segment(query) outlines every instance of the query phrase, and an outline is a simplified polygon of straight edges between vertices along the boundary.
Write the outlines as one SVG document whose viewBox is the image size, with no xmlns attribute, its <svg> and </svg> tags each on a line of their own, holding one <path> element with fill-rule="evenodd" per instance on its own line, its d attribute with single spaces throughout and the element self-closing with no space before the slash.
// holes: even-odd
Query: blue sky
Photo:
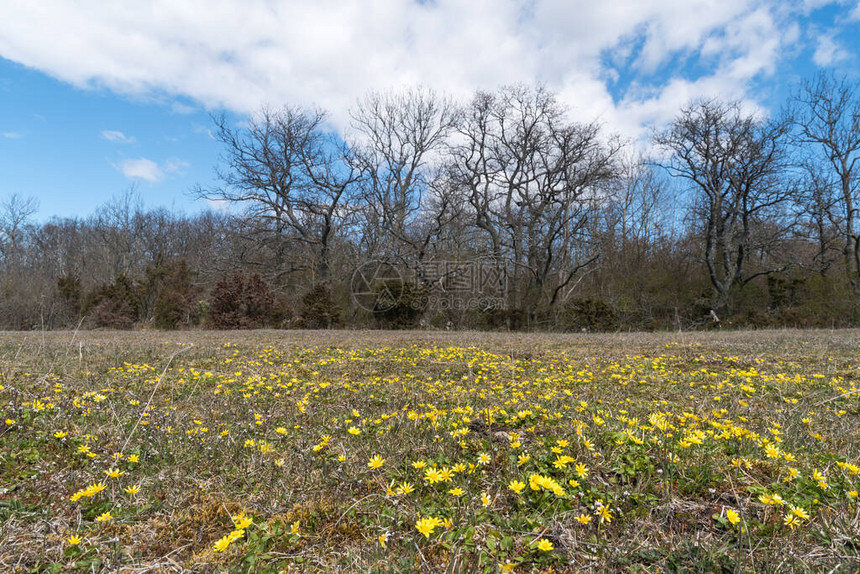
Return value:
<svg viewBox="0 0 860 574">
<path fill-rule="evenodd" d="M 462 101 L 477 88 L 488 89 L 512 82 L 543 83 L 558 93 L 576 120 L 600 120 L 607 129 L 642 142 L 650 127 L 665 124 L 690 98 L 714 96 L 744 100 L 749 107 L 766 113 L 778 107 L 800 79 L 831 67 L 856 79 L 860 76 L 860 1 L 766 0 L 608 0 L 602 3 L 574 0 L 345 0 L 242 2 L 227 0 L 24 1 L 0 3 L 0 200 L 14 193 L 40 201 L 39 220 L 55 216 L 85 216 L 134 184 L 146 206 L 163 206 L 191 213 L 209 207 L 189 192 L 195 185 L 212 186 L 220 147 L 211 137 L 209 113 L 226 111 L 236 122 L 264 105 L 317 105 L 329 110 L 332 128 L 349 137 L 349 108 L 366 92 L 422 84 Z"/>
<path fill-rule="evenodd" d="M 81 89 L 10 61 L 0 59 L 0 173 L 0 199 L 16 192 L 20 196 L 37 198 L 40 206 L 39 219 L 55 216 L 88 216 L 108 200 L 134 186 L 146 206 L 162 206 L 192 213 L 206 207 L 189 192 L 196 184 L 208 185 L 214 182 L 213 171 L 220 149 L 209 133 L 211 121 L 205 108 L 174 97 L 138 97 L 116 94 L 106 89 Z"/>
</svg>

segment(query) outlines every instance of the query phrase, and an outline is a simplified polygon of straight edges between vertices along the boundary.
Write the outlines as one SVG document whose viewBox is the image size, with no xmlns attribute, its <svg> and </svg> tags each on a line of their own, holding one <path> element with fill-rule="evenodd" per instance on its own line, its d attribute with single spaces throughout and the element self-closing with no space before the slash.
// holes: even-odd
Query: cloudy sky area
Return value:
<svg viewBox="0 0 860 574">
<path fill-rule="evenodd" d="M 134 183 L 148 206 L 162 205 L 191 212 L 206 207 L 187 193 L 195 184 L 210 185 L 220 149 L 210 136 L 209 112 L 227 111 L 237 121 L 264 105 L 313 104 L 329 110 L 334 129 L 348 129 L 348 110 L 365 92 L 421 84 L 464 100 L 477 88 L 488 89 L 515 82 L 542 83 L 558 93 L 574 119 L 599 122 L 633 140 L 646 138 L 649 128 L 666 123 L 689 99 L 706 96 L 741 99 L 766 113 L 779 107 L 801 79 L 823 68 L 834 68 L 856 80 L 860 75 L 860 0 L 812 0 L 602 0 L 341 0 L 245 2 L 218 0 L 111 1 L 11 0 L 0 3 L 0 199 L 14 193 L 39 199 L 39 217 L 84 216 Z"/>
</svg>

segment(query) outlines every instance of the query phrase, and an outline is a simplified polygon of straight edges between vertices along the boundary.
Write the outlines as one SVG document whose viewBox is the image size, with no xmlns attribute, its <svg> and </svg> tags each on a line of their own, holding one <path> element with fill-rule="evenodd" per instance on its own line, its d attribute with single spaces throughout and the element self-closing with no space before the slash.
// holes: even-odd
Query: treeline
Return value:
<svg viewBox="0 0 860 574">
<path fill-rule="evenodd" d="M 857 227 L 860 192 L 860 101 L 857 85 L 828 72 L 802 83 L 780 112 L 764 119 L 735 102 L 708 100 L 687 104 L 667 127 L 655 132 L 647 159 L 594 123 L 576 123 L 547 89 L 519 86 L 478 93 L 467 103 L 451 102 L 424 88 L 367 96 L 353 108 L 349 133 L 340 136 L 328 129 L 324 112 L 299 108 L 264 110 L 238 127 L 215 117 L 216 136 L 223 145 L 218 187 L 196 189 L 200 197 L 225 203 L 231 209 L 188 216 L 161 209 L 143 209 L 133 191 L 117 197 L 86 219 L 68 218 L 35 224 L 33 203 L 12 195 L 0 208 L 0 328 L 316 328 L 385 327 L 575 330 L 685 329 L 719 326 L 852 326 L 860 324 L 860 238 Z"/>
</svg>

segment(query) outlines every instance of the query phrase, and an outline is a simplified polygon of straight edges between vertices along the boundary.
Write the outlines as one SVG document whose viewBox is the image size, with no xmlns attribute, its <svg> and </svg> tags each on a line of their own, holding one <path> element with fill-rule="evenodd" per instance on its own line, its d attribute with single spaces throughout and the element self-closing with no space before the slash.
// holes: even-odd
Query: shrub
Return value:
<svg viewBox="0 0 860 574">
<path fill-rule="evenodd" d="M 219 329 L 245 329 L 272 326 L 274 319 L 281 320 L 282 311 L 276 308 L 273 295 L 268 284 L 259 274 L 255 273 L 247 277 L 240 269 L 231 274 L 222 276 L 212 290 L 209 303 L 209 316 L 213 326 Z"/>
<path fill-rule="evenodd" d="M 261 327 L 270 324 L 273 313 L 274 301 L 274 297 L 267 282 L 258 274 L 254 273 L 248 279 L 244 286 L 243 298 L 245 317 L 245 326 L 249 328 Z"/>
<path fill-rule="evenodd" d="M 377 298 L 377 308 L 373 310 L 375 321 L 379 327 L 390 329 L 407 329 L 415 327 L 421 318 L 428 302 L 426 289 L 416 283 L 401 281 L 394 285 L 388 284 L 384 287 L 397 298 L 392 301 L 386 301 L 381 298 Z"/>
<path fill-rule="evenodd" d="M 602 299 L 589 297 L 573 300 L 565 306 L 563 311 L 562 324 L 565 330 L 611 331 L 618 329 L 618 319 L 614 308 Z"/>
<path fill-rule="evenodd" d="M 301 311 L 298 326 L 311 329 L 328 329 L 338 326 L 341 321 L 341 307 L 335 302 L 329 287 L 323 284 L 318 284 L 302 296 L 301 303 Z"/>
<path fill-rule="evenodd" d="M 242 327 L 242 298 L 244 287 L 244 273 L 240 270 L 228 275 L 222 275 L 217 282 L 210 295 L 209 316 L 213 326 L 218 329 L 237 329 Z"/>
<path fill-rule="evenodd" d="M 92 327 L 114 329 L 127 330 L 133 327 L 135 320 L 135 314 L 133 310 L 127 302 L 121 299 L 111 298 L 104 298 L 89 311 L 87 318 L 87 326 Z"/>
<path fill-rule="evenodd" d="M 195 301 L 195 294 L 192 283 L 192 274 L 184 259 L 166 264 L 160 286 L 158 290 L 154 308 L 154 322 L 157 327 L 167 329 L 173 329 L 183 325 L 191 325 L 193 321 Z"/>
<path fill-rule="evenodd" d="M 87 316 L 85 323 L 88 327 L 95 327 L 125 329 L 130 329 L 138 319 L 141 306 L 139 288 L 133 279 L 124 274 L 120 274 L 115 278 L 113 283 L 101 285 L 85 295 L 81 311 Z"/>
<path fill-rule="evenodd" d="M 57 288 L 58 298 L 65 318 L 73 320 L 77 320 L 81 314 L 82 306 L 83 293 L 80 279 L 74 274 L 61 275 L 57 280 Z"/>
<path fill-rule="evenodd" d="M 467 320 L 469 325 L 482 330 L 502 330 L 517 331 L 525 328 L 527 315 L 523 310 L 515 308 L 511 309 L 499 307 L 490 307 L 483 310 L 470 310 L 467 314 Z"/>
</svg>

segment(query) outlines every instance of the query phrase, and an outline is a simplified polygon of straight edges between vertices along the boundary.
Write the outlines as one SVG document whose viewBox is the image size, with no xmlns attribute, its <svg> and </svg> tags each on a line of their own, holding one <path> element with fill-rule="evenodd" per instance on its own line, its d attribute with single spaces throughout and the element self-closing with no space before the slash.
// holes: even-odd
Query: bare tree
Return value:
<svg viewBox="0 0 860 574">
<path fill-rule="evenodd" d="M 17 194 L 12 194 L 0 203 L 0 257 L 6 267 L 18 263 L 23 252 L 24 245 L 25 229 L 31 218 L 39 209 L 38 201 L 32 197 L 24 198 Z"/>
<path fill-rule="evenodd" d="M 840 258 L 844 258 L 845 237 L 843 232 L 845 224 L 842 210 L 837 207 L 841 203 L 836 191 L 840 186 L 835 182 L 831 172 L 823 167 L 820 162 L 813 160 L 803 162 L 802 168 L 804 172 L 800 192 L 795 199 L 802 233 L 815 241 L 815 252 L 812 263 L 818 274 L 825 276 L 831 268 Z"/>
<path fill-rule="evenodd" d="M 856 290 L 860 290 L 860 232 L 857 228 L 858 209 L 860 209 L 860 136 L 860 95 L 857 83 L 837 76 L 832 72 L 824 72 L 803 83 L 793 102 L 792 109 L 800 143 L 818 146 L 816 161 L 828 164 L 835 181 L 837 192 L 834 202 L 827 201 L 828 217 L 833 223 L 837 223 L 843 240 L 843 252 L 846 269 Z M 813 195 L 812 200 L 822 199 Z"/>
<path fill-rule="evenodd" d="M 365 236 L 375 236 L 378 230 L 385 231 L 372 248 L 378 256 L 409 260 L 415 265 L 425 258 L 430 240 L 452 215 L 452 202 L 435 179 L 439 176 L 438 165 L 448 137 L 456 124 L 456 112 L 451 102 L 428 89 L 418 87 L 397 92 L 371 93 L 361 100 L 351 112 L 355 140 L 352 144 L 355 164 L 361 173 L 365 209 L 369 211 L 365 221 L 373 223 Z"/>
<path fill-rule="evenodd" d="M 38 227 L 32 224 L 31 218 L 38 211 L 38 202 L 33 198 L 25 198 L 17 194 L 12 194 L 0 202 L 0 323 L 5 328 L 22 329 L 38 325 L 44 308 L 40 296 L 41 286 L 32 271 L 33 260 L 31 247 L 38 232 Z"/>
<path fill-rule="evenodd" d="M 310 269 L 313 283 L 328 281 L 332 245 L 348 218 L 351 207 L 349 197 L 358 176 L 346 145 L 333 133 L 325 128 L 325 114 L 320 110 L 310 111 L 295 107 L 286 107 L 278 111 L 264 110 L 241 128 L 232 128 L 223 116 L 214 119 L 217 139 L 225 146 L 223 161 L 226 167 L 217 172 L 222 185 L 211 189 L 198 188 L 198 195 L 205 198 L 240 204 L 245 208 L 246 229 L 258 240 L 269 246 L 275 262 L 274 280 L 291 271 Z M 296 252 L 304 252 L 304 262 L 289 261 Z"/>
<path fill-rule="evenodd" d="M 543 88 L 533 89 L 522 86 L 511 86 L 494 93 L 478 92 L 464 111 L 452 160 L 456 179 L 469 200 L 474 225 L 484 234 L 487 252 L 499 269 L 499 277 L 507 277 L 509 303 L 532 321 L 539 306 L 551 307 L 564 297 L 565 291 L 580 270 L 600 256 L 589 241 L 587 224 L 593 207 L 601 195 L 600 188 L 616 175 L 615 158 L 620 146 L 603 142 L 598 124 L 578 124 L 569 122 L 553 94 Z M 512 265 L 508 278 L 507 261 Z"/>
<path fill-rule="evenodd" d="M 131 276 L 143 271 L 146 265 L 142 241 L 142 218 L 144 211 L 142 198 L 134 185 L 114 196 L 107 202 L 98 208 L 91 218 L 89 228 L 94 245 L 93 260 L 88 267 L 93 278 L 101 282 L 110 282 L 120 274 Z"/>
<path fill-rule="evenodd" d="M 782 179 L 786 165 L 786 140 L 789 125 L 784 121 L 765 121 L 743 112 L 739 103 L 714 100 L 705 100 L 686 105 L 666 130 L 654 135 L 654 143 L 670 156 L 660 164 L 673 176 L 685 180 L 694 194 L 693 203 L 695 222 L 700 225 L 704 240 L 704 260 L 715 295 L 714 307 L 719 312 L 730 312 L 732 297 L 737 289 L 759 276 L 784 269 L 784 265 L 767 262 L 762 269 L 750 269 L 751 258 L 757 253 L 761 256 L 773 243 L 782 230 L 778 224 L 779 208 L 789 195 L 790 190 Z"/>
<path fill-rule="evenodd" d="M 614 185 L 609 188 L 605 203 L 601 212 L 605 221 L 606 239 L 612 243 L 610 249 L 620 256 L 628 259 L 632 258 L 636 263 L 645 261 L 649 255 L 648 250 L 665 239 L 675 236 L 677 222 L 669 187 L 659 173 L 640 156 L 632 156 L 625 159 L 620 165 L 619 176 Z"/>
<path fill-rule="evenodd" d="M 671 187 L 665 175 L 647 163 L 640 156 L 631 154 L 620 163 L 619 176 L 607 192 L 597 211 L 599 228 L 595 233 L 599 235 L 601 257 L 599 269 L 592 274 L 592 281 L 601 293 L 601 298 L 611 302 L 625 297 L 645 306 L 649 292 L 643 287 L 661 282 L 668 270 L 654 268 L 655 259 L 665 254 L 680 235 L 678 215 Z"/>
</svg>

